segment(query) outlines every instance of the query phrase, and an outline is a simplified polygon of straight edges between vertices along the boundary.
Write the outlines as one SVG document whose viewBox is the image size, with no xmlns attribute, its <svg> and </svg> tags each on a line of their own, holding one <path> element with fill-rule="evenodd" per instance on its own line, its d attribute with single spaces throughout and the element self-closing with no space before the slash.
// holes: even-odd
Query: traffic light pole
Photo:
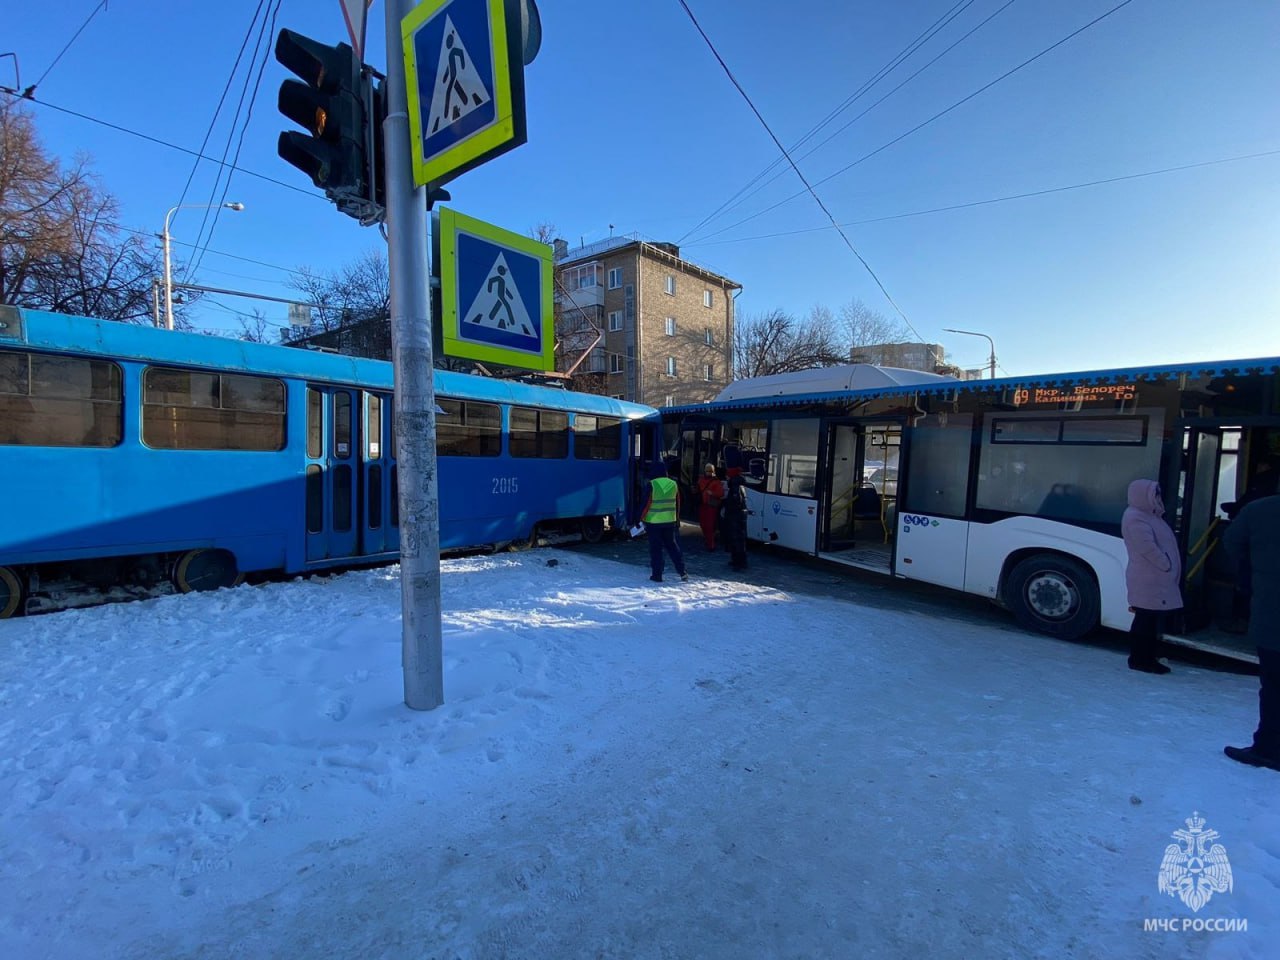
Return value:
<svg viewBox="0 0 1280 960">
<path fill-rule="evenodd" d="M 384 124 L 386 207 L 391 300 L 390 304 L 395 393 L 395 431 L 397 440 L 402 606 L 402 653 L 405 704 L 415 710 L 431 710 L 443 704 L 442 642 L 439 543 L 439 512 L 428 255 L 427 188 L 414 186 L 401 23 L 415 5 L 415 0 L 386 0 L 387 115 Z"/>
</svg>

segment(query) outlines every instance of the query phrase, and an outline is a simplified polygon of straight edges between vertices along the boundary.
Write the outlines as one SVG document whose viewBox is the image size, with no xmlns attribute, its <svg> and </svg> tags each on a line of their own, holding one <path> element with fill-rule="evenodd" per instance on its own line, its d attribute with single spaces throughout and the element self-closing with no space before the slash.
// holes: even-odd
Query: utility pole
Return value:
<svg viewBox="0 0 1280 960">
<path fill-rule="evenodd" d="M 415 187 L 401 23 L 414 7 L 414 0 L 386 0 L 386 117 L 383 123 L 392 344 L 393 352 L 400 522 L 400 552 L 402 611 L 402 655 L 405 703 L 412 709 L 431 710 L 443 704 L 442 642 L 439 543 L 439 511 L 428 254 L 427 187 Z"/>
</svg>

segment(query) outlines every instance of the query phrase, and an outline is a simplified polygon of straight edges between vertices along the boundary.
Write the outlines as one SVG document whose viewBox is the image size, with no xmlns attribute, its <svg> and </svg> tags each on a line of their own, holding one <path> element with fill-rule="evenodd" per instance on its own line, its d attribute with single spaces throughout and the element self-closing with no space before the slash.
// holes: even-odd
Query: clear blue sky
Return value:
<svg viewBox="0 0 1280 960">
<path fill-rule="evenodd" d="M 987 356 L 986 341 L 941 332 L 953 326 L 991 334 L 1006 372 L 1027 373 L 1192 359 L 1280 355 L 1280 154 L 1008 202 L 850 226 L 847 234 L 923 338 L 943 342 L 953 360 L 976 366 Z M 527 72 L 529 143 L 451 183 L 455 209 L 523 233 L 547 221 L 574 244 L 617 232 L 681 242 L 686 256 L 743 284 L 739 314 L 839 305 L 855 297 L 888 314 L 893 310 L 810 196 L 737 223 L 804 189 L 792 170 L 750 190 L 741 204 L 689 235 L 697 224 L 779 157 L 778 150 L 723 72 L 677 0 L 637 3 L 540 0 L 544 45 Z M 1267 0 L 1133 0 L 1123 8 L 940 119 L 815 189 L 839 222 L 849 223 L 1280 149 L 1280 6 Z M 35 98 L 195 149 L 203 138 L 258 3 L 166 4 L 111 0 L 40 83 Z M 948 10 L 955 0 L 807 0 L 789 5 L 758 0 L 687 0 L 710 38 L 780 139 L 790 147 Z M 340 266 L 383 241 L 315 196 L 305 177 L 276 157 L 278 85 L 289 75 L 269 54 L 238 165 L 299 187 L 304 193 L 235 173 L 228 196 L 248 209 L 222 215 L 198 275 L 203 283 L 289 296 L 285 270 L 225 257 L 214 250 L 285 268 Z M 807 144 L 794 153 L 810 182 L 820 181 L 968 95 L 1115 6 L 1121 0 L 1016 0 L 976 33 L 811 155 Z M 33 111 L 47 148 L 63 158 L 85 150 L 131 227 L 157 233 L 193 169 L 191 157 L 37 105 Z M 17 51 L 24 86 L 38 80 L 99 0 L 8 5 L 0 52 Z M 1006 2 L 977 0 L 810 143 L 821 141 Z M 346 38 L 338 1 L 283 0 L 275 23 L 330 42 Z M 369 62 L 384 64 L 381 2 L 370 13 Z M 216 167 L 202 163 L 186 202 L 207 202 Z M 173 237 L 194 242 L 202 214 L 198 209 L 175 216 Z M 234 328 L 235 317 L 208 304 L 194 318 L 204 328 Z M 205 153 L 222 155 L 232 110 L 225 108 Z M 244 63 L 229 94 L 232 109 L 243 83 Z M 217 298 L 232 309 L 249 310 L 253 301 Z M 3 58 L 1 83 L 11 84 L 13 59 Z M 283 305 L 265 305 L 271 320 L 284 323 Z"/>
</svg>

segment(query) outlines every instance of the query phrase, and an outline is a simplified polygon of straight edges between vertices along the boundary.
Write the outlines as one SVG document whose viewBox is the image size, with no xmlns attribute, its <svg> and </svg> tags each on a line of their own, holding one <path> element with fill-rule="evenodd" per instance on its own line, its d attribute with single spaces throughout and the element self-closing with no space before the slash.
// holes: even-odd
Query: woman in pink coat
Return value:
<svg viewBox="0 0 1280 960">
<path fill-rule="evenodd" d="M 1131 669 L 1157 674 L 1167 674 L 1171 669 L 1157 660 L 1166 614 L 1183 606 L 1180 588 L 1181 564 L 1174 532 L 1163 518 L 1164 510 L 1159 483 L 1149 479 L 1137 479 L 1130 484 L 1128 490 L 1128 506 L 1123 515 L 1121 529 L 1128 556 L 1126 575 L 1129 608 L 1135 615 L 1130 629 L 1131 649 L 1128 662 Z"/>
</svg>

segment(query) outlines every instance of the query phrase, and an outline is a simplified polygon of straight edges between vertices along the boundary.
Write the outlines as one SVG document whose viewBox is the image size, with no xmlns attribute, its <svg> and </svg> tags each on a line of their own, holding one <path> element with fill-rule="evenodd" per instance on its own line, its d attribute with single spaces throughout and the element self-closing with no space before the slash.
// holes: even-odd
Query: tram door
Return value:
<svg viewBox="0 0 1280 960">
<path fill-rule="evenodd" d="M 362 452 L 358 428 L 361 392 L 354 389 L 310 384 L 307 389 L 306 494 L 306 556 L 308 561 L 358 556 L 359 539 L 357 491 L 361 468 Z"/>
<path fill-rule="evenodd" d="M 364 441 L 360 468 L 363 472 L 360 496 L 362 535 L 359 552 L 366 555 L 397 551 L 399 546 L 397 468 L 394 462 L 395 447 L 393 394 L 388 393 L 364 393 Z"/>
</svg>

